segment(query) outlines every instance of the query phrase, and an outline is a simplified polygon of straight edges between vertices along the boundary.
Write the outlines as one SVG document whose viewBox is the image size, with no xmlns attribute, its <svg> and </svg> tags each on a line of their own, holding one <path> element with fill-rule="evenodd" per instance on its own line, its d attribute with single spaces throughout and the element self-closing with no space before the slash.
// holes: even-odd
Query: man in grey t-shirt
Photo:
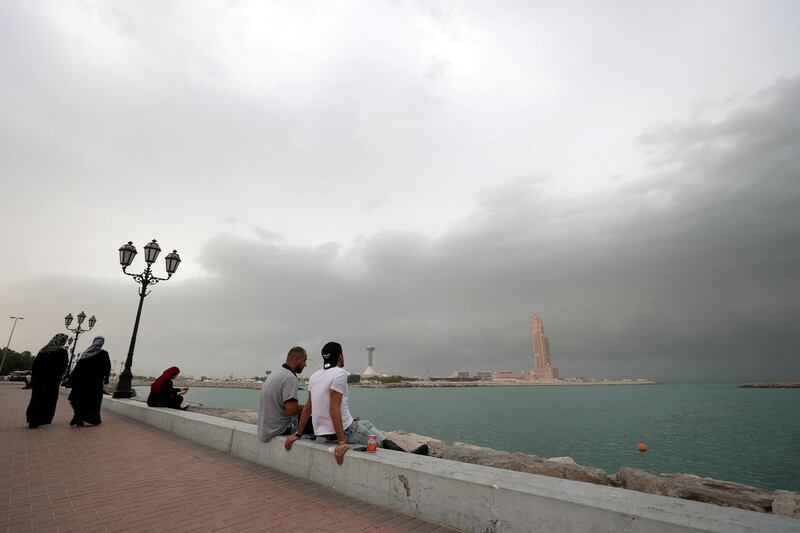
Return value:
<svg viewBox="0 0 800 533">
<path fill-rule="evenodd" d="M 261 440 L 266 442 L 278 435 L 287 435 L 291 433 L 291 424 L 302 411 L 303 407 L 298 401 L 298 382 L 297 375 L 306 367 L 307 355 L 306 350 L 296 345 L 288 352 L 285 363 L 269 376 L 262 387 L 258 417 L 258 435 Z"/>
</svg>

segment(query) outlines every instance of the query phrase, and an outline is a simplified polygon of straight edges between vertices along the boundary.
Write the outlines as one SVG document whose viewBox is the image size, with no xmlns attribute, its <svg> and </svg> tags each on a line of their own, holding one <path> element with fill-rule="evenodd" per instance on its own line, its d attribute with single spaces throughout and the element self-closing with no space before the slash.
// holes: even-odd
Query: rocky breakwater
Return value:
<svg viewBox="0 0 800 533">
<path fill-rule="evenodd" d="M 800 494 L 787 491 L 769 491 L 745 485 L 680 473 L 666 474 L 656 474 L 639 469 L 625 468 L 614 474 L 609 474 L 603 469 L 579 465 L 571 457 L 544 458 L 525 453 L 501 451 L 458 442 L 450 444 L 434 438 L 401 431 L 389 431 L 384 434 L 405 449 L 413 449 L 424 443 L 428 445 L 430 456 L 456 461 L 601 485 L 619 487 L 636 491 L 767 513 L 772 513 L 800 519 Z M 254 411 L 211 408 L 191 405 L 190 410 L 224 418 L 255 424 L 257 415 Z"/>
<path fill-rule="evenodd" d="M 785 381 L 783 382 L 759 382 L 746 384 L 738 386 L 741 388 L 800 388 L 800 381 Z"/>
<path fill-rule="evenodd" d="M 745 485 L 687 474 L 656 474 L 639 469 L 625 468 L 614 474 L 609 474 L 603 469 L 579 465 L 571 457 L 543 458 L 525 453 L 500 451 L 458 442 L 451 444 L 427 437 L 395 430 L 386 434 L 404 448 L 411 449 L 423 443 L 428 443 L 430 455 L 445 459 L 546 476 L 624 488 L 636 491 L 767 513 L 772 513 L 800 519 L 800 494 L 787 491 L 769 491 Z"/>
<path fill-rule="evenodd" d="M 714 504 L 729 507 L 735 507 L 760 512 L 773 513 L 800 519 L 800 494 L 787 491 L 768 491 L 744 485 L 686 474 L 664 474 L 658 475 L 638 469 L 622 468 L 615 476 L 621 486 L 633 490 Z"/>
</svg>

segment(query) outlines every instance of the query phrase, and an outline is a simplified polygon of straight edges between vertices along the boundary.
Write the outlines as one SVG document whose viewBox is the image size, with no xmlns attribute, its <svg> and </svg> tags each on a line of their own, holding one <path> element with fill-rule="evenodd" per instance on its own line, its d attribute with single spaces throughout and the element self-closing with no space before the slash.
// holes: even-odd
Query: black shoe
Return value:
<svg viewBox="0 0 800 533">
<path fill-rule="evenodd" d="M 77 421 L 76 422 L 76 426 L 81 427 L 83 427 L 85 425 L 83 421 L 79 420 Z"/>
<path fill-rule="evenodd" d="M 39 424 L 29 423 L 29 428 L 31 429 L 35 429 L 39 427 Z"/>
<path fill-rule="evenodd" d="M 423 444 L 417 448 L 411 452 L 409 452 L 413 454 L 427 456 L 429 452 L 429 449 L 427 444 Z"/>
<path fill-rule="evenodd" d="M 383 448 L 395 451 L 405 452 L 406 451 L 393 441 L 388 439 L 384 439 L 382 444 Z"/>
<path fill-rule="evenodd" d="M 77 423 L 76 419 L 77 418 L 73 417 L 70 422 L 69 425 L 71 426 L 75 426 Z"/>
</svg>

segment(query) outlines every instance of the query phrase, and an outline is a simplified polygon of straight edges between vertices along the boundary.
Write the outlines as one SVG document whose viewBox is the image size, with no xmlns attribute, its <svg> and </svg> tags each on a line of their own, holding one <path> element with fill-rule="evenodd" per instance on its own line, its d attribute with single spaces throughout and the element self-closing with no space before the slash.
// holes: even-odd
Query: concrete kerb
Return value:
<svg viewBox="0 0 800 533">
<path fill-rule="evenodd" d="M 471 532 L 521 532 L 542 531 L 587 532 L 610 531 L 633 532 L 749 532 L 800 531 L 800 520 L 642 493 L 616 488 L 382 450 L 375 455 L 350 451 L 342 467 L 335 463 L 331 445 L 302 440 L 296 442 L 291 452 L 285 452 L 283 436 L 264 444 L 258 439 L 254 425 L 196 413 L 146 407 L 142 402 L 104 397 L 103 407 L 112 412 L 144 423 L 222 452 L 330 487 L 347 495 L 423 519 Z"/>
</svg>

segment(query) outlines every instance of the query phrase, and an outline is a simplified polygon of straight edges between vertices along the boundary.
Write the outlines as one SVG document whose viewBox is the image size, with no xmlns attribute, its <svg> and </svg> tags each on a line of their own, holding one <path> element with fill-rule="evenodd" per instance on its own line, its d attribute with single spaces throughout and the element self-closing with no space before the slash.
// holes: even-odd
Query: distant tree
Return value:
<svg viewBox="0 0 800 533">
<path fill-rule="evenodd" d="M 26 350 L 21 353 L 15 352 L 14 350 L 8 349 L 6 356 L 5 363 L 2 370 L 3 374 L 8 374 L 17 370 L 31 370 L 34 357 L 32 356 L 31 352 Z M 0 360 L 3 356 L 3 348 L 0 348 Z"/>
<path fill-rule="evenodd" d="M 350 374 L 347 378 L 347 383 L 355 384 L 360 382 L 362 377 L 358 374 Z"/>
<path fill-rule="evenodd" d="M 395 383 L 399 383 L 403 380 L 402 376 L 398 375 L 391 375 L 393 376 L 380 377 L 380 382 L 384 384 Z"/>
</svg>

